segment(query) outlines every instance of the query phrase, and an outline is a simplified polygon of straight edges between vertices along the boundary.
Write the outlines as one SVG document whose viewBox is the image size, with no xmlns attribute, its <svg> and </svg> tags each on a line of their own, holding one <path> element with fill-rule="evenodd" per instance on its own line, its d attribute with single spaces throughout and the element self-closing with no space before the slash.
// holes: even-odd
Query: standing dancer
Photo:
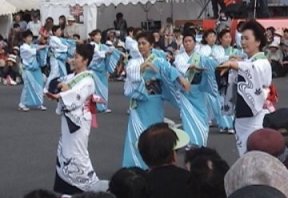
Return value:
<svg viewBox="0 0 288 198">
<path fill-rule="evenodd" d="M 33 36 L 32 31 L 28 30 L 25 32 L 23 32 L 23 36 L 24 44 L 20 48 L 20 56 L 22 60 L 23 68 L 22 77 L 24 82 L 24 86 L 23 88 L 19 105 L 19 110 L 24 111 L 30 111 L 29 107 L 34 107 L 39 108 L 44 111 L 47 108 L 43 104 L 43 88 L 44 84 L 43 77 L 39 63 L 37 61 L 36 55 L 38 50 L 45 48 L 45 46 L 40 46 L 32 45 L 33 41 Z"/>
<path fill-rule="evenodd" d="M 209 127 L 208 113 L 207 102 L 207 85 L 206 81 L 202 80 L 203 65 L 209 64 L 209 58 L 201 56 L 195 50 L 196 41 L 193 33 L 187 32 L 183 36 L 183 43 L 185 50 L 183 53 L 177 55 L 174 63 L 176 67 L 182 75 L 190 80 L 192 85 L 189 92 L 182 92 L 179 102 L 178 101 L 179 105 L 183 127 L 184 131 L 189 134 L 191 143 L 200 146 L 206 146 L 208 137 Z"/>
<path fill-rule="evenodd" d="M 130 113 L 128 125 L 128 129 L 125 142 L 124 155 L 122 166 L 124 167 L 139 166 L 137 167 L 147 168 L 147 167 L 141 158 L 139 152 L 136 147 L 136 143 L 141 133 L 147 128 L 154 123 L 163 122 L 164 118 L 164 93 L 175 90 L 167 90 L 170 89 L 176 89 L 175 85 L 180 83 L 187 92 L 190 88 L 189 82 L 181 76 L 181 74 L 164 59 L 159 57 L 152 53 L 152 50 L 154 39 L 152 35 L 148 33 L 140 33 L 137 38 L 139 50 L 143 57 L 131 59 L 126 67 L 127 76 L 124 87 L 125 89 L 125 95 L 130 98 Z"/>
<path fill-rule="evenodd" d="M 46 85 L 44 91 L 47 92 L 48 87 L 50 83 L 50 81 L 58 77 L 62 77 L 67 75 L 66 64 L 67 58 L 68 46 L 64 44 L 62 40 L 61 39 L 62 31 L 60 26 L 55 26 L 52 28 L 53 36 L 50 37 L 49 44 L 50 49 L 51 53 L 50 60 L 50 73 L 47 79 Z"/>
<path fill-rule="evenodd" d="M 103 44 L 101 44 L 101 38 L 102 38 L 100 30 L 94 30 L 88 35 L 92 38 L 90 39 L 92 40 L 90 44 L 94 46 L 94 54 L 93 59 L 90 64 L 89 67 L 94 73 L 99 95 L 103 98 L 106 102 L 102 104 L 97 104 L 97 109 L 100 113 L 101 112 L 111 113 L 111 109 L 107 108 L 108 102 L 108 81 L 109 73 L 113 73 L 116 67 L 117 63 L 120 58 L 120 53 L 116 50 Z"/>
<path fill-rule="evenodd" d="M 228 79 L 228 86 L 232 87 L 231 89 L 227 89 L 226 97 L 229 98 L 225 101 L 234 101 L 235 107 L 231 106 L 234 103 L 227 104 L 227 111 L 230 109 L 235 109 L 235 124 L 237 147 L 240 155 L 243 155 L 246 151 L 247 137 L 256 130 L 263 128 L 263 119 L 267 111 L 263 108 L 269 92 L 269 87 L 272 81 L 272 75 L 271 66 L 268 60 L 264 54 L 263 49 L 266 43 L 265 30 L 263 26 L 254 20 L 247 22 L 243 25 L 242 46 L 244 51 L 248 56 L 248 60 L 231 60 L 224 63 L 219 67 L 225 69 L 221 72 L 222 76 L 225 72 L 229 75 L 224 78 Z M 227 73 L 228 69 L 232 70 L 228 73 Z M 237 98 L 235 103 L 235 97 Z"/>
<path fill-rule="evenodd" d="M 223 48 L 222 47 L 215 44 L 217 39 L 216 34 L 217 33 L 213 30 L 211 29 L 204 32 L 203 36 L 202 45 L 199 52 L 201 55 L 214 59 L 214 64 L 209 65 L 212 67 L 205 67 L 208 69 L 207 76 L 205 75 L 202 77 L 209 78 L 211 83 L 212 83 L 213 88 L 207 96 L 208 98 L 208 105 L 209 119 L 211 122 L 214 118 L 221 132 L 225 132 L 226 131 L 232 133 L 233 133 L 233 119 L 222 114 L 221 109 L 221 98 L 219 93 L 215 75 L 215 68 L 220 64 L 217 60 L 218 55 L 220 51 L 219 48 Z"/>
<path fill-rule="evenodd" d="M 94 95 L 96 87 L 92 72 L 88 71 L 87 67 L 92 59 L 93 55 L 93 46 L 89 45 L 79 45 L 76 49 L 76 53 L 74 63 L 75 68 L 75 73 L 69 75 L 63 78 L 62 82 L 58 84 L 57 82 L 51 81 L 47 95 L 50 98 L 58 101 L 57 113 L 61 114 L 61 139 L 60 137 L 57 153 L 57 157 L 56 176 L 54 186 L 54 190 L 59 193 L 71 195 L 85 191 L 106 191 L 108 187 L 108 181 L 99 180 L 92 166 L 88 150 L 88 143 L 93 113 L 96 113 Z M 58 88 L 62 90 L 58 93 L 53 91 Z"/>
</svg>

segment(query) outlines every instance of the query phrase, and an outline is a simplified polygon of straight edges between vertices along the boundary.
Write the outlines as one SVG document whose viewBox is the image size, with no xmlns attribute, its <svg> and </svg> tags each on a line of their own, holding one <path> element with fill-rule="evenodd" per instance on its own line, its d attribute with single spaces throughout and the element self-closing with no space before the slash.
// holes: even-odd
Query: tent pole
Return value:
<svg viewBox="0 0 288 198">
<path fill-rule="evenodd" d="M 254 0 L 254 13 L 253 11 L 254 15 L 253 13 L 254 19 L 256 19 L 257 9 L 257 0 Z"/>
<path fill-rule="evenodd" d="M 174 21 L 174 4 L 172 0 L 171 1 L 170 5 L 171 11 L 171 17 Z"/>
<path fill-rule="evenodd" d="M 211 0 L 208 0 L 203 7 L 200 13 L 197 18 L 198 19 L 200 19 L 207 7 Z"/>
</svg>

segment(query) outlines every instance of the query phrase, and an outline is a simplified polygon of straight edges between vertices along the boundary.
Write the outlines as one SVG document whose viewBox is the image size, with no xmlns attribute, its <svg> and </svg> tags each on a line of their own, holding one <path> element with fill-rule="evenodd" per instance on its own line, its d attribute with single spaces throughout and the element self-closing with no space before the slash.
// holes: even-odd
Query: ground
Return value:
<svg viewBox="0 0 288 198">
<path fill-rule="evenodd" d="M 56 150 L 60 132 L 60 119 L 55 113 L 55 102 L 45 100 L 48 108 L 47 112 L 35 111 L 25 113 L 16 111 L 19 100 L 22 86 L 8 87 L 0 85 L 0 168 L 1 172 L 0 181 L 0 197 L 10 198 L 21 197 L 30 190 L 38 188 L 52 189 L 55 172 Z M 123 95 L 123 84 L 119 82 L 111 82 L 110 87 L 110 106 L 113 111 L 111 114 L 98 114 L 99 128 L 92 131 L 90 136 L 89 149 L 91 158 L 97 174 L 100 178 L 109 179 L 114 172 L 121 167 L 123 145 L 126 131 L 128 116 L 126 112 L 128 105 L 128 101 Z M 209 136 L 209 146 L 216 149 L 230 165 L 237 159 L 237 155 L 234 136 L 219 134 L 215 129 L 211 129 Z M 280 99 L 277 107 L 283 107 L 287 106 L 288 90 L 288 78 L 282 78 L 274 81 L 278 88 Z M 177 111 L 167 106 L 167 117 L 177 121 L 179 118 Z"/>
</svg>

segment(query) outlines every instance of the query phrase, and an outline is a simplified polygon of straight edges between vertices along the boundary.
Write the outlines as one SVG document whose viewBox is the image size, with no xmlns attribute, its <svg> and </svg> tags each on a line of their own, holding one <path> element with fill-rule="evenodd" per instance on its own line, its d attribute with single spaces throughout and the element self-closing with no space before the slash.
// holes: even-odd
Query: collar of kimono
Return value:
<svg viewBox="0 0 288 198">
<path fill-rule="evenodd" d="M 200 62 L 200 56 L 197 52 L 193 52 L 188 61 L 188 64 L 193 64 L 197 66 L 199 66 Z M 189 56 L 188 53 L 187 55 Z"/>
<path fill-rule="evenodd" d="M 80 82 L 81 80 L 87 77 L 89 77 L 93 78 L 93 74 L 87 71 L 83 72 L 82 72 L 76 76 L 77 77 L 72 80 L 67 84 L 69 88 L 70 89 Z"/>
<path fill-rule="evenodd" d="M 267 59 L 267 58 L 264 53 L 265 52 L 259 52 L 257 53 L 250 58 L 250 59 L 252 62 L 263 59 Z"/>
</svg>

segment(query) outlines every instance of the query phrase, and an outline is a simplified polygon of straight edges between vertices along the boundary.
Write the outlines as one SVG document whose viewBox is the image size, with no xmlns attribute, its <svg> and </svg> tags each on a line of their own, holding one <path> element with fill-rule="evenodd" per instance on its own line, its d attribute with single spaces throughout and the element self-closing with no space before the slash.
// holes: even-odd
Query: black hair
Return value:
<svg viewBox="0 0 288 198">
<path fill-rule="evenodd" d="M 100 29 L 97 29 L 93 30 L 90 34 L 89 32 L 89 36 L 93 36 L 92 37 L 96 35 L 97 34 L 98 34 L 102 35 L 102 31 Z"/>
<path fill-rule="evenodd" d="M 201 43 L 204 44 L 208 44 L 206 40 L 206 39 L 210 34 L 214 34 L 217 35 L 215 30 L 213 29 L 209 29 L 205 31 L 204 31 Z"/>
<path fill-rule="evenodd" d="M 185 31 L 183 35 L 183 42 L 185 38 L 188 37 L 193 37 L 191 38 L 195 41 L 193 42 L 196 42 L 196 40 L 194 32 L 190 31 Z"/>
<path fill-rule="evenodd" d="M 22 38 L 24 39 L 30 36 L 33 37 L 33 33 L 29 30 L 26 30 L 26 31 L 22 33 Z"/>
<path fill-rule="evenodd" d="M 94 53 L 94 46 L 89 44 L 78 44 L 76 47 L 76 53 L 83 57 L 84 60 L 88 60 L 87 66 L 89 65 L 92 60 Z"/>
<path fill-rule="evenodd" d="M 52 30 L 53 36 L 55 32 L 59 29 L 60 29 L 62 28 L 58 25 L 54 25 L 52 28 Z"/>
<path fill-rule="evenodd" d="M 139 151 L 142 158 L 145 163 L 150 167 L 161 166 L 159 165 L 168 164 L 172 162 L 173 162 L 174 156 L 174 148 L 177 144 L 178 138 L 176 134 L 173 130 L 169 128 L 168 124 L 164 123 L 158 123 L 152 125 L 145 130 L 140 136 L 138 146 Z"/>
<path fill-rule="evenodd" d="M 131 32 L 135 33 L 134 32 L 135 28 L 133 27 L 128 27 L 127 30 L 127 34 L 129 34 Z"/>
<path fill-rule="evenodd" d="M 274 34 L 276 30 L 273 26 L 269 26 L 271 27 L 266 28 L 266 31 L 271 31 L 272 33 L 273 34 Z"/>
<path fill-rule="evenodd" d="M 24 194 L 24 198 L 57 198 L 57 197 L 53 192 L 46 190 L 41 189 L 37 190 L 34 190 L 30 192 L 25 195 Z"/>
<path fill-rule="evenodd" d="M 242 32 L 242 26 L 246 23 L 244 21 L 240 21 L 237 25 L 236 29 L 241 32 Z"/>
<path fill-rule="evenodd" d="M 16 28 L 20 28 L 20 25 L 18 23 L 14 23 L 13 26 L 14 30 Z"/>
<path fill-rule="evenodd" d="M 226 28 L 222 30 L 218 35 L 218 40 L 220 40 L 225 34 L 230 33 L 231 33 L 230 30 L 231 29 Z"/>
<path fill-rule="evenodd" d="M 123 18 L 123 13 L 120 12 L 116 14 L 116 18 L 118 19 Z"/>
<path fill-rule="evenodd" d="M 80 40 L 80 38 L 81 38 L 79 34 L 73 34 L 73 37 L 75 37 Z"/>
<path fill-rule="evenodd" d="M 71 198 L 116 198 L 113 194 L 106 192 L 83 192 L 83 193 L 71 196 L 73 197 Z"/>
<path fill-rule="evenodd" d="M 147 196 L 147 183 L 146 179 L 147 173 L 143 170 L 141 168 L 135 167 L 132 167 L 128 168 L 123 168 L 117 171 L 112 177 L 109 184 L 109 192 L 113 193 L 117 198 L 146 198 Z"/>
<path fill-rule="evenodd" d="M 169 23 L 173 23 L 173 19 L 171 17 L 167 17 L 166 22 Z"/>
<path fill-rule="evenodd" d="M 60 25 L 61 24 L 59 24 L 61 27 L 62 30 L 64 30 L 66 26 L 66 21 L 67 23 L 66 18 L 64 15 L 60 15 L 62 16 L 59 16 L 59 22 L 61 18 L 62 20 L 63 18 L 64 23 Z"/>
<path fill-rule="evenodd" d="M 0 34 L 0 41 L 4 40 L 4 36 L 3 38 L 2 34 Z"/>
<path fill-rule="evenodd" d="M 45 21 L 48 22 L 46 21 L 51 20 L 53 24 L 54 20 L 52 17 L 48 17 L 48 19 L 47 17 Z"/>
<path fill-rule="evenodd" d="M 282 31 L 285 33 L 287 32 L 288 34 L 288 28 L 286 28 Z"/>
<path fill-rule="evenodd" d="M 187 164 L 189 161 L 190 171 L 190 177 L 189 184 L 195 198 L 211 198 L 209 197 L 217 198 L 221 198 L 226 197 L 224 186 L 224 179 L 225 175 L 229 169 L 228 165 L 220 156 L 215 150 L 208 148 L 202 147 L 200 148 L 192 149 L 186 152 L 186 156 L 185 161 Z"/>
<path fill-rule="evenodd" d="M 265 35 L 265 28 L 259 23 L 255 20 L 250 20 L 244 24 L 242 28 L 242 32 L 246 30 L 251 30 L 253 32 L 255 39 L 255 40 L 260 42 L 259 50 L 262 51 L 263 47 L 266 45 L 267 41 L 267 39 Z"/>
<path fill-rule="evenodd" d="M 136 39 L 138 42 L 140 38 L 145 38 L 151 45 L 155 43 L 155 40 L 153 34 L 152 34 L 149 32 L 142 32 L 138 34 L 136 38 Z"/>
</svg>

